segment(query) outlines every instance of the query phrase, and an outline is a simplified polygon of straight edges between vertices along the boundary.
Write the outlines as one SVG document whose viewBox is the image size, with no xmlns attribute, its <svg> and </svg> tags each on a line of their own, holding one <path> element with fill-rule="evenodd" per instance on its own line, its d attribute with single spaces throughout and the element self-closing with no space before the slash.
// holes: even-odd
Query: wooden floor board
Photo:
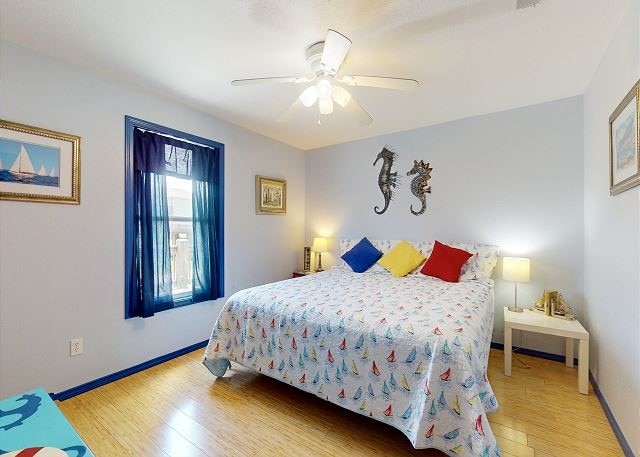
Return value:
<svg viewBox="0 0 640 457">
<path fill-rule="evenodd" d="M 401 432 L 384 424 L 350 412 L 270 378 L 236 365 L 222 378 L 214 378 L 201 363 L 203 350 L 199 350 L 59 403 L 60 408 L 97 456 L 124 456 L 196 457 L 213 456 L 379 456 L 444 456 L 437 450 L 415 450 Z M 591 386 L 589 397 L 577 392 L 577 368 L 567 368 L 561 363 L 516 354 L 511 378 L 504 376 L 501 351 L 492 350 L 489 359 L 488 376 L 500 405 L 498 411 L 489 415 L 489 421 L 505 457 L 623 456 L 622 452 Z"/>
</svg>

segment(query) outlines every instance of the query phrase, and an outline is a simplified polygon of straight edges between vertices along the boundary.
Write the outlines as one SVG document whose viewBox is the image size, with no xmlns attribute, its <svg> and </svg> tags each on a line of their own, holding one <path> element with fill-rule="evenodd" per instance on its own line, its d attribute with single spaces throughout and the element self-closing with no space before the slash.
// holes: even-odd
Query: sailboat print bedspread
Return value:
<svg viewBox="0 0 640 457">
<path fill-rule="evenodd" d="M 493 322 L 493 283 L 473 280 L 459 283 L 450 283 L 418 274 L 396 279 L 385 273 L 354 273 L 346 267 L 335 267 L 329 271 L 243 290 L 228 299 L 214 327 L 205 355 L 205 364 L 221 359 L 229 359 L 355 412 L 368 416 L 397 428 L 407 436 L 415 448 L 435 448 L 453 456 L 499 456 L 500 453 L 485 413 L 496 410 L 497 402 L 486 376 L 486 372 Z"/>
</svg>

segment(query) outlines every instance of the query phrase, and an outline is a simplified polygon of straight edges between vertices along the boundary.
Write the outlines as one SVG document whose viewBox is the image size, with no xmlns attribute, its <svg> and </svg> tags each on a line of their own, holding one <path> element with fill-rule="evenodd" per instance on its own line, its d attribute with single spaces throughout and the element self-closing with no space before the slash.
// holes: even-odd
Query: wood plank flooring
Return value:
<svg viewBox="0 0 640 457">
<path fill-rule="evenodd" d="M 414 450 L 405 436 L 394 428 L 345 410 L 280 382 L 235 365 L 223 378 L 215 379 L 201 363 L 202 349 L 59 403 L 59 407 L 98 457 L 137 456 L 189 457 L 218 456 L 443 456 L 437 450 Z M 488 417 L 505 457 L 535 457 L 623 456 L 622 452 L 591 386 L 589 397 L 577 392 L 577 370 L 556 362 L 516 355 L 531 368 L 526 370 L 514 356 L 512 378 L 503 375 L 503 353 L 492 349 L 489 364 L 489 379 L 500 404 L 499 410 Z"/>
</svg>

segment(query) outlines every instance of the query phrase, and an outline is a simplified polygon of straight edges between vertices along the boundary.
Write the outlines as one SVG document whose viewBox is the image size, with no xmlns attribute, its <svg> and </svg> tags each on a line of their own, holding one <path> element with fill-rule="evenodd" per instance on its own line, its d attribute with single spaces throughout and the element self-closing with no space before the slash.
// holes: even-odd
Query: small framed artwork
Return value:
<svg viewBox="0 0 640 457">
<path fill-rule="evenodd" d="M 303 266 L 303 271 L 307 272 L 311 270 L 311 248 L 310 246 L 306 246 L 304 247 Z"/>
<path fill-rule="evenodd" d="M 615 195 L 640 184 L 640 152 L 639 141 L 640 131 L 639 116 L 640 110 L 639 99 L 640 81 L 628 93 L 609 118 L 609 143 L 610 165 L 610 195 Z"/>
<path fill-rule="evenodd" d="M 80 137 L 72 135 L 7 121 L 0 119 L 0 199 L 40 202 L 74 204 L 80 204 Z"/>
<path fill-rule="evenodd" d="M 256 214 L 286 214 L 286 180 L 279 179 L 256 175 L 255 179 L 256 191 Z"/>
</svg>

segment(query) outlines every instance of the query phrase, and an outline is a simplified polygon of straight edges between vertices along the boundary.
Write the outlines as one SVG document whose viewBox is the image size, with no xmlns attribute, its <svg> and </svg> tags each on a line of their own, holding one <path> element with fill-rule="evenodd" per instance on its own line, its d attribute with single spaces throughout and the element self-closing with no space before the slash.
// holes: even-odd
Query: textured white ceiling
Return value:
<svg viewBox="0 0 640 457">
<path fill-rule="evenodd" d="M 585 91 L 593 73 L 631 0 L 544 0 L 536 7 L 517 11 L 513 0 L 104 0 L 0 0 L 0 34 L 5 39 L 121 81 L 132 84 L 303 149 L 308 149 L 576 95 Z M 333 28 L 350 37 L 354 43 L 340 73 L 406 77 L 419 80 L 422 86 L 414 93 L 357 87 L 349 90 L 374 119 L 373 125 L 361 127 L 338 108 L 318 126 L 317 106 L 309 109 L 282 125 L 275 120 L 292 103 L 305 86 L 279 85 L 232 87 L 230 81 L 237 78 L 307 74 L 304 53 L 307 46 L 324 38 L 327 28 Z"/>
</svg>

